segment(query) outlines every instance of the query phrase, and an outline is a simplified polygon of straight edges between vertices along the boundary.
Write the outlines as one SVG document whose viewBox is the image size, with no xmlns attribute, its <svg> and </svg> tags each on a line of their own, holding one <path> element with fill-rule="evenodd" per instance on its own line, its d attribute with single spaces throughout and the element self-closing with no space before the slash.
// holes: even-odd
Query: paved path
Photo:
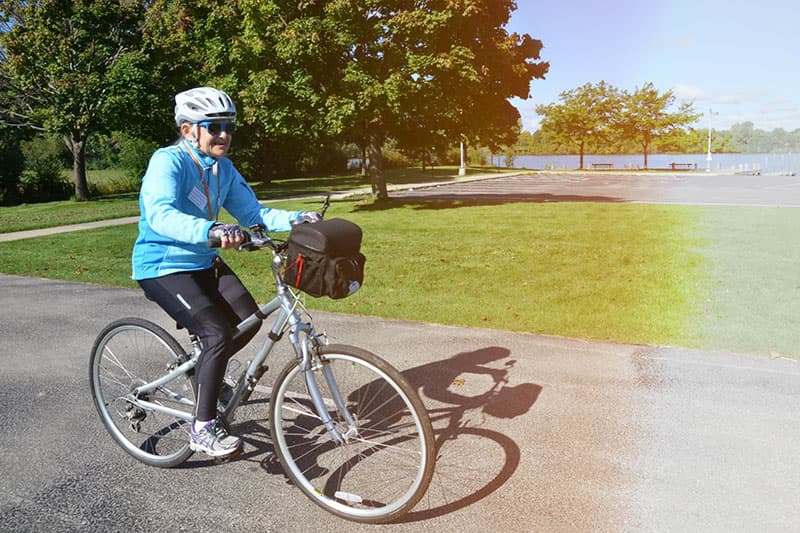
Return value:
<svg viewBox="0 0 800 533">
<path fill-rule="evenodd" d="M 438 199 L 480 201 L 526 201 L 549 202 L 578 201 L 611 202 L 664 203 L 691 205 L 713 205 L 791 207 L 800 207 L 800 176 L 753 176 L 697 173 L 601 173 L 597 172 L 554 173 L 538 172 L 525 175 L 505 176 L 478 182 L 450 184 L 397 192 L 392 197 L 423 199 Z"/>
<path fill-rule="evenodd" d="M 667 348 L 596 343 L 532 335 L 318 313 L 315 320 L 339 342 L 356 344 L 383 354 L 417 386 L 433 417 L 440 448 L 436 477 L 426 499 L 400 524 L 360 528 L 322 512 L 287 483 L 271 452 L 262 393 L 256 394 L 233 428 L 247 440 L 244 455 L 232 463 L 218 466 L 196 455 L 183 468 L 168 470 L 145 467 L 127 456 L 105 432 L 89 398 L 87 359 L 95 335 L 111 319 L 133 315 L 149 318 L 172 330 L 164 314 L 137 291 L 0 274 L 0 443 L 0 521 L 3 531 L 57 532 L 72 531 L 272 531 L 305 533 L 309 531 L 437 531 L 526 533 L 532 531 L 797 531 L 800 525 L 797 491 L 800 478 L 800 369 L 797 362 Z M 265 385 L 288 355 L 280 350 Z"/>
</svg>

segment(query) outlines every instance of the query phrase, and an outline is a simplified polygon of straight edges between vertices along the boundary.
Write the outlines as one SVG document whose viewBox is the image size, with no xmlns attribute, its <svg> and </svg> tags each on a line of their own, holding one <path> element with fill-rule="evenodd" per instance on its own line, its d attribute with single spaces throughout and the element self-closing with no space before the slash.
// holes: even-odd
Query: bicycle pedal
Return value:
<svg viewBox="0 0 800 533">
<path fill-rule="evenodd" d="M 217 464 L 223 464 L 229 462 L 234 459 L 235 459 L 240 455 L 242 451 L 242 447 L 239 447 L 238 449 L 230 454 L 224 456 L 218 457 L 213 458 Z"/>
</svg>

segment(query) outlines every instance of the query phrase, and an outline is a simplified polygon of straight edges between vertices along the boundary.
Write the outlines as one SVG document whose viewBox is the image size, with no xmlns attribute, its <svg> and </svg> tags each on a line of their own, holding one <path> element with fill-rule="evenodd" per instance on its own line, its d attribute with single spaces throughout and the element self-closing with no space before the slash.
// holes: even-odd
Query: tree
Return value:
<svg viewBox="0 0 800 533">
<path fill-rule="evenodd" d="M 195 85 L 211 85 L 226 91 L 236 102 L 239 127 L 231 156 L 242 169 L 266 180 L 276 177 L 286 177 L 329 162 L 340 153 L 334 145 L 342 140 L 344 128 L 342 116 L 348 110 L 337 108 L 336 97 L 345 46 L 331 26 L 331 2 L 300 2 L 289 0 L 256 0 L 223 3 L 206 0 L 155 0 L 148 11 L 145 33 L 149 54 L 157 59 L 154 63 L 165 67 L 160 72 L 163 86 L 171 94 Z"/>
<path fill-rule="evenodd" d="M 395 138 L 406 151 L 467 139 L 488 145 L 513 144 L 518 132 L 519 113 L 507 100 L 512 97 L 528 98 L 531 79 L 544 77 L 549 64 L 538 59 L 543 44 L 527 35 L 509 34 L 504 28 L 516 4 L 512 1 L 482 0 L 460 1 L 425 0 L 413 3 L 400 0 L 342 0 L 331 3 L 330 15 L 344 55 L 336 106 L 348 123 L 351 140 L 368 147 L 373 195 L 380 201 L 388 197 L 383 170 L 383 147 L 388 138 Z"/>
<path fill-rule="evenodd" d="M 695 113 L 690 103 L 684 103 L 680 105 L 678 111 L 670 113 L 668 109 L 676 101 L 672 89 L 662 94 L 649 82 L 642 87 L 637 89 L 632 93 L 625 91 L 622 97 L 623 106 L 619 113 L 615 115 L 613 124 L 623 138 L 635 140 L 643 150 L 644 160 L 644 168 L 648 168 L 648 152 L 654 140 L 661 136 L 669 134 L 673 131 L 697 120 L 700 115 Z"/>
<path fill-rule="evenodd" d="M 222 4 L 208 1 L 156 0 L 148 11 L 147 37 L 154 45 L 152 55 L 160 54 L 158 64 L 168 64 L 200 83 L 212 83 L 228 91 L 239 104 L 239 119 L 244 127 L 237 134 L 235 157 L 243 155 L 270 173 L 289 171 L 291 160 L 312 159 L 335 143 L 353 143 L 369 154 L 371 180 L 376 198 L 387 197 L 383 168 L 383 145 L 391 138 L 408 153 L 420 154 L 443 150 L 463 136 L 489 145 L 508 144 L 516 138 L 519 114 L 506 99 L 511 96 L 528 97 L 531 78 L 543 77 L 548 64 L 536 61 L 542 44 L 529 36 L 509 35 L 503 28 L 514 5 L 514 1 L 474 0 L 463 2 L 432 0 L 410 3 L 405 0 L 338 0 L 311 2 L 288 0 L 249 0 Z M 225 50 L 204 59 L 191 49 L 190 43 L 210 43 L 201 50 Z"/>
<path fill-rule="evenodd" d="M 134 90 L 147 75 L 146 59 L 136 47 L 141 38 L 140 25 L 142 5 L 135 2 L 104 0 L 43 0 L 36 2 L 14 0 L 0 2 L 0 12 L 4 16 L 0 40 L 3 68 L 0 78 L 0 119 L 4 124 L 49 131 L 60 135 L 72 153 L 76 199 L 85 200 L 89 197 L 86 173 L 86 143 L 90 134 L 103 128 L 106 123 L 123 118 L 129 122 L 132 115 L 130 103 L 148 95 Z"/>
<path fill-rule="evenodd" d="M 609 139 L 613 117 L 620 111 L 622 103 L 620 90 L 602 81 L 596 84 L 587 83 L 578 88 L 560 93 L 561 104 L 556 103 L 536 106 L 536 112 L 543 117 L 541 123 L 541 131 L 561 142 L 576 145 L 580 155 L 580 168 L 584 169 L 584 153 L 588 142 L 598 144 Z"/>
<path fill-rule="evenodd" d="M 258 158 L 275 167 L 274 161 L 281 157 L 285 162 L 282 171 L 307 168 L 326 159 L 324 153 L 336 152 L 335 143 L 342 142 L 346 126 L 345 118 L 351 110 L 340 105 L 338 97 L 345 51 L 349 46 L 336 31 L 332 2 L 270 1 L 240 2 L 242 26 L 239 39 L 232 45 L 238 52 L 240 63 L 236 70 L 241 88 L 241 100 L 245 111 L 244 120 L 253 126 L 253 138 L 260 154 Z"/>
</svg>

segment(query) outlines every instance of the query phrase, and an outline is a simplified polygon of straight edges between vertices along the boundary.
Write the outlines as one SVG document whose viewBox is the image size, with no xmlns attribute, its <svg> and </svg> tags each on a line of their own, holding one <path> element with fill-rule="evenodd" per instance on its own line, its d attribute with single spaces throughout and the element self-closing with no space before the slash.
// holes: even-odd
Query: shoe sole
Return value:
<svg viewBox="0 0 800 533">
<path fill-rule="evenodd" d="M 201 452 L 212 457 L 218 458 L 221 457 L 231 456 L 241 451 L 243 446 L 241 445 L 231 449 L 218 451 L 209 450 L 201 445 L 197 444 L 191 441 L 189 444 L 190 449 L 196 452 Z"/>
</svg>

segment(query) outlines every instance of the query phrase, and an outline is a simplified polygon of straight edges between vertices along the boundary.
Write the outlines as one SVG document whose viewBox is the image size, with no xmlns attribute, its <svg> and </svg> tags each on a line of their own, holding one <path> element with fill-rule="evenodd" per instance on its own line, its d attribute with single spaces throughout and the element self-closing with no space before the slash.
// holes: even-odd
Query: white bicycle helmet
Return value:
<svg viewBox="0 0 800 533">
<path fill-rule="evenodd" d="M 199 87 L 179 93 L 175 96 L 175 121 L 178 126 L 185 122 L 193 124 L 203 121 L 217 119 L 225 119 L 236 120 L 236 107 L 230 97 L 223 91 L 208 87 Z"/>
</svg>

